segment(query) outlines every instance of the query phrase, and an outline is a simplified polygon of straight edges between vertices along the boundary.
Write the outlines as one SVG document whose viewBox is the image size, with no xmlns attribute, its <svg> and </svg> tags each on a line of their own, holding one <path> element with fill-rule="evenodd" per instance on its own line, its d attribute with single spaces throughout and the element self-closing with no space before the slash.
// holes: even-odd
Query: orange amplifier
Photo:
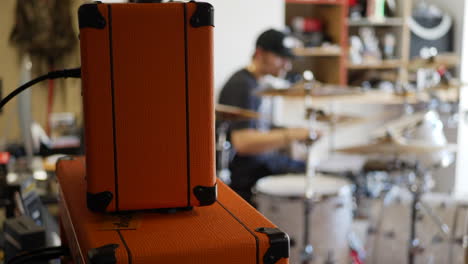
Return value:
<svg viewBox="0 0 468 264">
<path fill-rule="evenodd" d="M 79 10 L 80 41 L 82 70 L 85 137 L 87 161 L 87 177 L 88 207 L 94 211 L 111 212 L 146 209 L 202 206 L 212 204 L 216 199 L 214 115 L 213 90 L 213 8 L 209 3 L 194 2 L 182 3 L 112 4 L 95 3 L 82 5 Z"/>
<path fill-rule="evenodd" d="M 60 187 L 60 217 L 67 243 L 75 263 L 132 263 L 136 264 L 151 263 L 177 264 L 181 263 L 200 264 L 219 263 L 228 264 L 288 264 L 289 248 L 289 237 L 281 231 L 222 182 L 218 182 L 219 198 L 212 206 L 196 207 L 191 210 L 172 212 L 135 212 L 131 214 L 107 214 L 90 212 L 86 207 L 85 190 L 85 178 L 84 159 L 77 158 L 73 160 L 60 160 L 57 165 L 57 176 Z"/>
</svg>

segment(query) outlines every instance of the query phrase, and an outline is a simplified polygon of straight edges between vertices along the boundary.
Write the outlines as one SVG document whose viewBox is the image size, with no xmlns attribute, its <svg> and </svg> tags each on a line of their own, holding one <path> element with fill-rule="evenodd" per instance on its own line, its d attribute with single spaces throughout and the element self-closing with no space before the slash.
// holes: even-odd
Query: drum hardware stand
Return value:
<svg viewBox="0 0 468 264">
<path fill-rule="evenodd" d="M 440 230 L 445 236 L 449 237 L 450 229 L 421 199 L 423 194 L 428 191 L 427 181 L 427 177 L 430 177 L 427 170 L 422 169 L 420 165 L 417 163 L 413 166 L 404 163 L 406 168 L 413 170 L 414 174 L 413 173 L 414 178 L 409 176 L 408 186 L 407 186 L 412 195 L 411 210 L 410 233 L 410 243 L 408 251 L 408 264 L 414 264 L 416 255 L 420 254 L 424 250 L 421 246 L 416 234 L 416 228 L 417 216 L 418 212 L 422 209 L 429 215 L 431 220 L 435 223 Z"/>
<path fill-rule="evenodd" d="M 412 198 L 410 210 L 411 219 L 410 220 L 410 232 L 408 252 L 408 264 L 415 264 L 415 257 L 425 249 L 421 245 L 416 233 L 416 226 L 418 211 L 424 210 L 424 211 L 445 237 L 450 239 L 450 229 L 432 209 L 422 201 L 422 195 L 427 192 L 430 188 L 428 184 L 430 177 L 429 171 L 422 168 L 418 162 L 415 164 L 411 164 L 407 162 L 396 159 L 392 165 L 393 169 L 403 171 L 401 172 L 408 171 L 410 172 L 407 177 L 406 187 L 410 191 Z M 379 230 L 382 223 L 382 213 L 377 220 L 376 230 Z M 385 198 L 382 201 L 382 211 L 386 203 Z M 398 185 L 397 181 L 392 183 L 393 186 Z M 385 197 L 390 194 L 390 190 L 386 192 Z M 468 246 L 468 235 L 463 238 L 466 239 Z"/>
<path fill-rule="evenodd" d="M 217 131 L 218 133 L 218 141 L 216 144 L 216 150 L 218 157 L 216 159 L 220 161 L 217 164 L 217 177 L 227 184 L 231 183 L 230 182 L 230 175 L 228 167 L 229 165 L 229 152 L 231 149 L 231 145 L 227 138 L 227 134 L 230 124 L 229 122 L 223 121 L 218 127 Z"/>
<path fill-rule="evenodd" d="M 313 258 L 313 251 L 314 251 L 313 247 L 310 242 L 309 238 L 310 228 L 309 222 L 311 213 L 313 208 L 313 203 L 312 199 L 308 198 L 307 197 L 304 201 L 304 233 L 303 242 L 304 248 L 301 256 L 301 260 L 302 264 L 308 264 Z"/>
<path fill-rule="evenodd" d="M 308 264 L 313 258 L 313 246 L 312 246 L 309 238 L 310 234 L 310 217 L 313 210 L 314 203 L 316 202 L 314 199 L 314 194 L 311 187 L 311 183 L 312 179 L 315 175 L 315 167 L 311 161 L 312 145 L 317 139 L 317 135 L 311 132 L 310 138 L 306 142 L 308 154 L 307 156 L 306 177 L 304 207 L 304 232 L 303 243 L 304 247 L 303 252 L 301 257 L 302 261 L 302 264 Z M 311 120 L 315 115 L 311 112 Z"/>
</svg>

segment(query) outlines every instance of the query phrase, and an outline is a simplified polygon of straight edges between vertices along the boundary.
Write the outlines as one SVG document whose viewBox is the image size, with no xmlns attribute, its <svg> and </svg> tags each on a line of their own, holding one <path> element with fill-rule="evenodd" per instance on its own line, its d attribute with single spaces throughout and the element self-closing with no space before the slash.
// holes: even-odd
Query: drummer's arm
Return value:
<svg viewBox="0 0 468 264">
<path fill-rule="evenodd" d="M 231 136 L 231 142 L 238 153 L 245 155 L 254 155 L 276 150 L 286 146 L 292 142 L 292 141 L 305 140 L 309 137 L 309 130 L 304 128 L 286 128 L 284 129 L 275 129 L 265 132 L 253 129 L 241 129 L 232 131 Z"/>
</svg>

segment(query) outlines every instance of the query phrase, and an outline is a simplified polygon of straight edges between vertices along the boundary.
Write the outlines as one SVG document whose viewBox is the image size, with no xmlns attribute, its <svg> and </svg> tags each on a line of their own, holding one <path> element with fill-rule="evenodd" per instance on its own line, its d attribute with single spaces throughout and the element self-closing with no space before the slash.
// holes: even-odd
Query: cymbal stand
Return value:
<svg viewBox="0 0 468 264">
<path fill-rule="evenodd" d="M 430 176 L 427 170 L 422 169 L 420 165 L 418 164 L 412 166 L 408 166 L 408 168 L 412 168 L 413 173 L 409 175 L 408 180 L 408 188 L 412 195 L 411 210 L 410 233 L 409 245 L 408 252 L 408 264 L 414 264 L 416 255 L 417 255 L 421 252 L 423 248 L 421 247 L 420 242 L 416 234 L 416 229 L 417 215 L 419 210 L 423 209 L 430 218 L 437 226 L 444 235 L 448 237 L 450 232 L 449 228 L 421 199 L 423 194 L 427 192 L 430 188 L 427 183 Z"/>
<path fill-rule="evenodd" d="M 411 185 L 410 188 L 413 198 L 411 204 L 411 209 L 410 232 L 410 236 L 408 254 L 408 264 L 414 264 L 415 262 L 415 257 L 417 253 L 421 250 L 419 239 L 416 236 L 416 224 L 417 218 L 418 204 L 421 198 L 422 193 L 420 189 L 419 189 L 417 185 Z"/>
<path fill-rule="evenodd" d="M 304 234 L 303 241 L 304 249 L 302 255 L 302 264 L 308 264 L 312 260 L 313 256 L 313 247 L 310 242 L 310 218 L 313 208 L 314 198 L 314 194 L 312 188 L 312 179 L 315 175 L 315 165 L 313 165 L 311 161 L 312 157 L 312 148 L 313 140 L 311 135 L 311 139 L 307 140 L 306 144 L 307 146 L 307 155 L 306 178 L 305 190 L 304 209 Z"/>
<path fill-rule="evenodd" d="M 306 118 L 308 121 L 308 126 L 310 133 L 309 138 L 306 142 L 307 148 L 306 182 L 305 186 L 304 213 L 304 233 L 303 242 L 304 248 L 301 257 L 301 264 L 308 264 L 313 258 L 313 247 L 310 241 L 310 218 L 313 208 L 313 202 L 314 194 L 312 188 L 312 179 L 315 175 L 315 165 L 311 162 L 312 156 L 312 146 L 315 140 L 317 140 L 318 136 L 316 132 L 314 132 L 314 128 L 317 112 L 312 107 L 312 91 L 314 84 L 314 77 L 311 71 L 307 71 L 303 73 L 306 81 L 304 87 L 307 91 L 307 94 L 305 98 Z"/>
<path fill-rule="evenodd" d="M 222 121 L 222 123 L 218 126 L 217 131 L 218 136 L 216 144 L 217 162 L 217 175 L 221 180 L 227 184 L 231 183 L 230 182 L 230 173 L 228 168 L 230 160 L 229 159 L 229 153 L 231 149 L 231 145 L 227 138 L 227 134 L 229 129 L 230 123 L 227 121 Z"/>
</svg>

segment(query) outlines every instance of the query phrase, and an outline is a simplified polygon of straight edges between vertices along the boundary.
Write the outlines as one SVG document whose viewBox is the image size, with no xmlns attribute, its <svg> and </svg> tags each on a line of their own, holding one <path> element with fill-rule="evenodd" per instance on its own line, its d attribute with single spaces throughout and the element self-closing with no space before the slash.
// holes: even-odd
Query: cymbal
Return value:
<svg viewBox="0 0 468 264">
<path fill-rule="evenodd" d="M 317 103 L 319 105 L 326 105 L 332 102 L 338 103 L 349 104 L 361 104 L 367 105 L 371 104 L 386 105 L 401 105 L 405 103 L 409 103 L 412 104 L 422 102 L 422 100 L 416 94 L 402 95 L 391 92 L 382 91 L 378 90 L 370 90 L 368 91 L 364 91 L 357 93 L 351 93 L 347 95 L 345 94 L 337 96 L 325 96 L 313 97 L 314 103 Z"/>
<path fill-rule="evenodd" d="M 218 104 L 215 106 L 216 118 L 218 120 L 238 121 L 240 120 L 259 119 L 261 115 L 257 112 L 241 108 L 228 105 Z"/>
<path fill-rule="evenodd" d="M 355 87 L 344 86 L 329 84 L 323 84 L 318 82 L 314 82 L 311 94 L 312 97 L 330 97 L 356 95 L 363 94 L 359 87 Z M 267 89 L 259 92 L 258 94 L 261 96 L 271 96 L 294 97 L 303 97 L 309 95 L 309 90 L 305 88 L 306 84 L 305 82 L 300 82 L 295 84 L 289 88 L 285 89 Z"/>
<path fill-rule="evenodd" d="M 418 123 L 422 121 L 427 113 L 427 111 L 420 111 L 422 112 L 417 112 L 410 115 L 404 115 L 394 120 L 389 121 L 383 126 L 376 129 L 371 135 L 375 138 L 385 138 L 390 132 L 393 136 L 397 135 L 401 135 L 405 129 L 412 127 L 417 126 Z"/>
<path fill-rule="evenodd" d="M 403 144 L 395 142 L 383 141 L 380 141 L 368 144 L 338 149 L 334 151 L 344 153 L 350 154 L 365 155 L 418 155 L 430 154 L 439 152 L 444 151 L 453 152 L 453 153 L 457 151 L 457 144 L 447 144 L 439 146 L 437 145 L 415 144 Z"/>
<path fill-rule="evenodd" d="M 445 102 L 453 102 L 458 100 L 458 91 L 461 89 L 454 89 L 458 87 L 463 87 L 463 85 L 448 89 L 428 89 L 422 92 L 408 92 L 400 94 L 378 90 L 374 90 L 362 91 L 360 88 L 326 84 L 328 85 L 317 86 L 312 89 L 312 98 L 317 105 L 326 105 L 332 102 L 338 102 L 348 104 L 368 104 L 391 105 L 401 105 L 406 103 L 410 104 L 425 103 L 431 100 L 430 92 L 437 94 L 439 99 Z M 286 89 L 267 89 L 259 92 L 258 96 L 277 96 L 287 98 L 303 98 L 308 95 L 308 91 L 302 88 L 296 88 L 303 84 Z"/>
<path fill-rule="evenodd" d="M 335 123 L 339 124 L 346 123 L 351 123 L 364 121 L 364 118 L 346 115 L 332 114 L 324 114 L 326 115 L 319 116 L 317 117 L 317 121 L 327 123 Z"/>
<path fill-rule="evenodd" d="M 320 109 L 309 108 L 307 111 L 314 112 L 316 116 L 317 117 L 315 117 L 318 122 L 331 123 L 339 124 L 361 122 L 365 120 L 364 118 L 349 115 L 339 114 L 334 114 L 328 113 Z"/>
<path fill-rule="evenodd" d="M 395 105 L 407 103 L 418 103 L 422 100 L 415 94 L 399 94 L 376 90 L 372 90 L 364 91 L 358 87 L 324 84 L 320 84 L 312 88 L 312 97 L 314 101 L 314 104 L 323 105 L 329 104 L 331 102 L 337 102 L 351 104 L 376 104 Z M 305 83 L 300 83 L 287 89 L 268 89 L 258 92 L 258 96 L 278 96 L 288 98 L 296 98 L 308 96 L 308 91 L 303 87 Z"/>
<path fill-rule="evenodd" d="M 459 56 L 453 53 L 443 53 L 445 54 L 440 54 L 433 57 L 427 59 L 419 58 L 412 59 L 408 64 L 408 69 L 411 70 L 417 70 L 422 68 L 425 69 L 436 69 L 442 66 L 451 67 L 452 67 L 456 66 L 460 64 L 460 61 Z"/>
</svg>

